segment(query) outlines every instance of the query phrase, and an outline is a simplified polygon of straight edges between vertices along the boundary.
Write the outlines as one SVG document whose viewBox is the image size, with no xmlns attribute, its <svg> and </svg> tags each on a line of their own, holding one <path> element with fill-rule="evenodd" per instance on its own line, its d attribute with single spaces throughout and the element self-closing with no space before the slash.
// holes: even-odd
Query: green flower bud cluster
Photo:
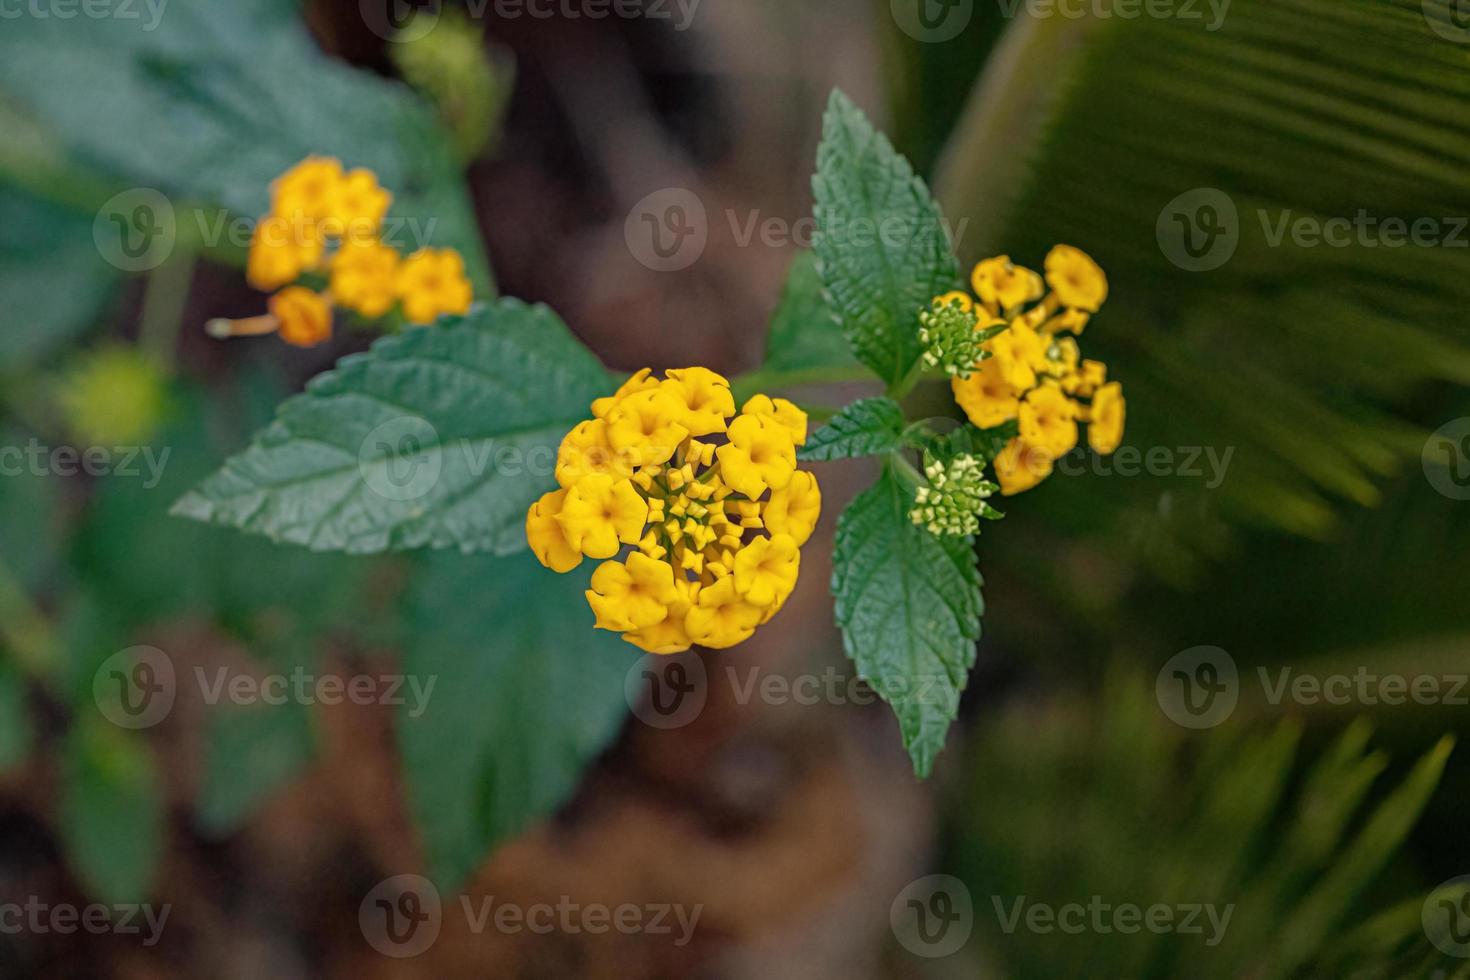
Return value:
<svg viewBox="0 0 1470 980">
<path fill-rule="evenodd" d="M 915 505 L 910 512 L 911 520 L 936 535 L 970 536 L 979 532 L 981 517 L 993 518 L 1000 515 L 986 501 L 1000 487 L 984 478 L 984 464 L 974 456 L 960 454 L 947 462 L 932 459 L 924 469 L 929 485 L 919 487 L 916 493 Z"/>
<path fill-rule="evenodd" d="M 979 321 L 976 313 L 956 299 L 920 313 L 919 340 L 925 346 L 924 359 L 929 366 L 942 368 L 950 377 L 969 378 L 982 355 L 981 345 L 989 337 L 977 330 Z"/>
</svg>

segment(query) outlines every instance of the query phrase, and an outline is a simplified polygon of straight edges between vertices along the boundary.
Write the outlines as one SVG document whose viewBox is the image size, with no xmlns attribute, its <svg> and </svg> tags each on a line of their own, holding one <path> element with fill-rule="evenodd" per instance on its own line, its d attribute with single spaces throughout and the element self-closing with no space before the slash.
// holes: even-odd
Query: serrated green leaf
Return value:
<svg viewBox="0 0 1470 980">
<path fill-rule="evenodd" d="M 175 505 L 176 515 L 233 527 L 314 549 L 360 553 L 426 547 L 509 554 L 526 548 L 523 526 L 526 509 L 552 482 L 552 467 L 560 439 L 589 413 L 590 400 L 608 392 L 608 374 L 548 308 L 505 300 L 376 343 L 369 352 L 344 358 L 335 369 L 311 381 L 305 393 L 281 404 L 277 419 L 244 451 Z"/>
<path fill-rule="evenodd" d="M 311 153 L 337 155 L 348 165 L 370 167 L 395 195 L 388 236 L 406 246 L 453 246 L 465 256 L 467 271 L 481 299 L 493 295 L 493 282 L 449 138 L 430 107 L 407 87 L 325 56 L 307 31 L 297 4 L 274 0 L 197 0 L 171 6 L 151 24 L 148 9 L 137 7 L 140 17 L 23 17 L 8 20 L 0 38 L 0 91 L 32 118 L 43 122 L 73 156 L 131 186 L 157 188 L 178 206 L 185 201 L 222 206 L 250 219 L 267 211 L 269 181 Z M 179 210 L 180 234 L 197 234 L 206 241 L 220 232 L 219 216 Z"/>
<path fill-rule="evenodd" d="M 223 837 L 237 830 L 263 801 L 302 771 L 313 755 L 313 741 L 306 710 L 294 701 L 282 705 L 217 711 L 210 715 L 204 782 L 196 805 L 198 822 L 207 833 Z"/>
<path fill-rule="evenodd" d="M 436 554 L 413 584 L 409 619 L 414 625 L 403 658 L 404 672 L 426 684 L 435 678 L 426 709 L 418 718 L 401 711 L 398 728 L 411 808 L 423 839 L 432 875 L 445 889 L 455 887 L 476 869 L 493 847 L 564 803 L 577 785 L 585 768 L 615 735 L 627 711 L 623 680 L 640 653 L 607 631 L 596 631 L 584 598 L 585 574 L 553 575 L 528 555 L 505 559 Z"/>
<path fill-rule="evenodd" d="M 885 454 L 903 448 L 905 420 L 901 406 L 889 398 L 875 397 L 856 401 L 845 407 L 825 425 L 811 433 L 807 441 L 798 451 L 798 458 L 803 461 L 827 461 Z"/>
<path fill-rule="evenodd" d="M 914 493 L 913 479 L 889 464 L 876 484 L 853 501 L 839 521 L 833 560 L 833 584 L 837 623 L 843 630 L 844 645 L 860 676 L 893 706 L 917 775 L 928 776 L 958 709 L 959 698 L 975 660 L 983 604 L 974 546 L 968 538 L 934 536 L 909 519 Z"/>
<path fill-rule="evenodd" d="M 813 246 L 828 307 L 840 322 L 857 358 L 892 386 L 902 381 L 921 358 L 917 316 L 938 295 L 957 287 L 957 267 L 938 208 L 923 181 L 851 101 L 839 91 L 833 92 L 824 120 L 824 131 L 813 182 L 817 231 Z"/>
<path fill-rule="evenodd" d="M 64 749 L 59 828 L 67 857 L 90 895 L 108 903 L 139 903 L 148 897 L 154 871 L 163 848 L 163 809 L 160 783 L 152 756 L 140 738 L 99 721 L 93 725 L 79 725 L 68 736 Z"/>
</svg>

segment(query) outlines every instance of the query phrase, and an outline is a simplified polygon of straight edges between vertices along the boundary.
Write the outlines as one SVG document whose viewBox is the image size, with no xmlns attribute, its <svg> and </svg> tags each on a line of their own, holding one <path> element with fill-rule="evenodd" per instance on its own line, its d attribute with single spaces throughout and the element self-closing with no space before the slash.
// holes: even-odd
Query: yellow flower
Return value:
<svg viewBox="0 0 1470 980">
<path fill-rule="evenodd" d="M 592 419 L 581 422 L 569 432 L 560 445 L 555 470 L 556 479 L 561 486 L 570 487 L 588 473 L 601 473 L 620 481 L 632 476 L 633 468 L 626 455 L 613 449 L 608 440 L 606 421 L 599 419 Z"/>
<path fill-rule="evenodd" d="M 325 243 L 316 226 L 271 215 L 258 223 L 254 231 L 247 258 L 246 278 L 250 285 L 262 291 L 272 291 L 296 281 L 302 274 L 315 268 L 323 260 Z"/>
<path fill-rule="evenodd" d="M 331 263 L 330 290 L 336 302 L 371 319 L 382 317 L 390 310 L 395 300 L 395 280 L 400 259 L 397 250 L 373 240 L 349 240 L 344 242 Z"/>
<path fill-rule="evenodd" d="M 1014 265 L 1007 255 L 981 261 L 972 272 L 971 283 L 976 295 L 992 313 L 1002 313 L 1041 298 L 1043 287 L 1041 277 L 1034 271 Z"/>
<path fill-rule="evenodd" d="M 1044 451 L 1029 445 L 1019 438 L 1010 441 L 992 463 L 1004 496 L 1012 496 L 1032 488 L 1051 475 L 1054 464 L 1054 457 Z"/>
<path fill-rule="evenodd" d="M 1103 363 L 1095 360 L 1083 360 L 1080 368 L 1074 380 L 1075 390 L 1071 393 L 1084 397 L 1093 397 L 1094 393 L 1107 382 L 1107 369 Z"/>
<path fill-rule="evenodd" d="M 404 315 L 411 324 L 430 324 L 442 314 L 465 314 L 473 301 L 473 288 L 465 274 L 463 260 L 459 253 L 451 249 L 422 248 L 415 252 L 402 262 L 395 283 L 396 293 L 401 301 Z"/>
<path fill-rule="evenodd" d="M 798 578 L 800 555 L 797 543 L 790 535 L 778 534 L 765 538 L 758 538 L 744 547 L 736 554 L 733 571 L 736 592 L 749 603 L 764 609 L 783 603 L 794 588 Z"/>
<path fill-rule="evenodd" d="M 796 466 L 795 446 L 788 428 L 771 418 L 743 414 L 728 427 L 729 442 L 716 450 L 724 482 L 740 493 L 753 500 L 760 497 L 768 487 L 774 490 L 782 489 L 789 483 Z"/>
<path fill-rule="evenodd" d="M 975 426 L 984 429 L 1000 425 L 1018 416 L 1020 405 L 1018 388 L 1006 380 L 1004 366 L 999 358 L 993 357 L 980 362 L 976 371 L 967 379 L 951 378 L 951 386 L 956 402 Z"/>
<path fill-rule="evenodd" d="M 788 430 L 795 445 L 805 444 L 807 435 L 808 417 L 798 406 L 786 399 L 780 398 L 773 399 L 763 394 L 758 394 L 749 399 L 742 408 L 742 415 L 754 415 L 777 423 Z"/>
<path fill-rule="evenodd" d="M 609 475 L 594 473 L 583 476 L 569 491 L 556 520 L 560 523 L 569 545 L 594 559 L 612 558 L 620 549 L 620 544 L 637 544 L 648 516 L 648 504 L 628 480 L 616 481 Z"/>
<path fill-rule="evenodd" d="M 695 643 L 714 649 L 724 649 L 738 644 L 749 638 L 761 621 L 763 610 L 747 601 L 737 593 L 734 577 L 727 575 L 700 590 L 697 604 L 690 609 L 685 621 L 686 632 Z"/>
<path fill-rule="evenodd" d="M 1016 318 L 1005 331 L 988 341 L 986 346 L 998 363 L 999 368 L 1006 381 L 1020 391 L 1028 390 L 1037 383 L 1037 372 L 1046 367 L 1046 355 L 1047 343 L 1035 329 Z"/>
<path fill-rule="evenodd" d="M 821 494 L 815 477 L 809 471 L 799 470 L 792 474 L 791 480 L 785 488 L 771 492 L 762 514 L 766 529 L 773 534 L 790 535 L 798 546 L 804 544 L 813 532 L 820 514 L 821 504 Z"/>
<path fill-rule="evenodd" d="M 1055 385 L 1045 384 L 1028 393 L 1021 403 L 1019 414 L 1021 439 L 1057 459 L 1076 447 L 1078 438 L 1077 417 L 1078 407 Z"/>
<path fill-rule="evenodd" d="M 348 243 L 354 242 L 364 244 L 375 239 L 392 200 L 392 194 L 381 187 L 374 172 L 359 167 L 348 173 L 337 183 L 329 212 L 325 219 L 328 233 Z"/>
<path fill-rule="evenodd" d="M 670 606 L 678 601 L 679 593 L 675 586 L 672 569 L 668 564 L 635 552 L 624 562 L 606 561 L 593 574 L 586 596 L 597 617 L 597 627 L 618 631 L 645 629 L 660 623 L 667 618 Z"/>
<path fill-rule="evenodd" d="M 668 607 L 668 614 L 661 622 L 637 630 L 624 632 L 624 640 L 649 653 L 664 655 L 678 653 L 690 648 L 693 642 L 684 626 L 687 614 L 697 600 L 699 589 L 699 582 L 682 582 L 675 577 L 676 596 Z"/>
<path fill-rule="evenodd" d="M 545 565 L 569 566 L 581 555 L 614 560 L 626 545 L 633 551 L 624 564 L 612 560 L 600 568 L 587 597 L 599 627 L 622 632 L 625 640 L 652 654 L 676 653 L 698 643 L 718 649 L 735 645 L 776 614 L 794 587 L 799 571 L 799 548 L 813 532 L 821 507 L 821 493 L 812 474 L 795 470 L 795 435 L 805 439 L 806 415 L 792 403 L 757 395 L 732 423 L 733 400 L 724 377 L 702 368 L 686 368 L 658 380 L 648 369 L 637 372 L 613 395 L 593 402 L 594 418 L 581 422 L 562 440 L 556 475 L 563 487 L 533 504 L 527 516 L 527 538 Z"/>
<path fill-rule="evenodd" d="M 528 511 L 526 523 L 527 539 L 534 554 L 542 564 L 559 573 L 565 573 L 578 566 L 583 558 L 582 552 L 569 543 L 557 518 L 563 507 L 568 491 L 561 489 L 544 494 Z"/>
<path fill-rule="evenodd" d="M 299 347 L 309 347 L 317 345 L 329 339 L 332 333 L 332 308 L 326 297 L 304 287 L 293 286 L 273 295 L 268 302 L 270 313 L 279 322 L 278 333 L 282 340 Z"/>
<path fill-rule="evenodd" d="M 700 366 L 666 371 L 667 379 L 660 386 L 679 400 L 687 410 L 682 421 L 689 435 L 700 436 L 724 431 L 728 420 L 735 412 L 734 399 L 727 378 Z"/>
<path fill-rule="evenodd" d="M 1085 253 L 1074 247 L 1066 245 L 1056 245 L 1045 259 L 1046 280 L 1063 306 L 1095 313 L 1105 301 L 1108 295 L 1108 285 L 1106 277 L 1101 268 Z"/>
<path fill-rule="evenodd" d="M 651 368 L 643 368 L 634 374 L 612 395 L 594 400 L 591 407 L 594 417 L 602 419 L 626 396 L 639 392 L 659 387 L 662 383 L 657 379 L 651 378 Z"/>
<path fill-rule="evenodd" d="M 670 459 L 690 432 L 684 423 L 689 413 L 684 403 L 661 387 L 639 391 L 622 398 L 606 417 L 608 440 L 612 447 L 637 464 L 644 465 L 661 463 Z"/>
<path fill-rule="evenodd" d="M 1115 451 L 1121 443 L 1125 424 L 1126 404 L 1119 382 L 1111 382 L 1098 389 L 1091 403 L 1088 439 L 1093 450 L 1102 455 L 1108 455 Z"/>
<path fill-rule="evenodd" d="M 273 214 L 294 221 L 319 222 L 331 215 L 336 204 L 339 186 L 344 177 L 342 164 L 335 158 L 310 156 L 278 177 L 271 185 Z"/>
<path fill-rule="evenodd" d="M 971 312 L 974 307 L 974 301 L 968 294 L 961 290 L 956 290 L 944 294 L 935 298 L 932 303 L 933 308 L 942 308 L 948 306 L 952 303 L 958 303 L 964 312 Z"/>
</svg>

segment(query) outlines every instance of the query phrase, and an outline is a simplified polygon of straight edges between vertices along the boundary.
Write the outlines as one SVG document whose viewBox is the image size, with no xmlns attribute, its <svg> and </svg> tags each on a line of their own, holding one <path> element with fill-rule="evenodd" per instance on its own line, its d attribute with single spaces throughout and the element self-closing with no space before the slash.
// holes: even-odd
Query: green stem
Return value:
<svg viewBox="0 0 1470 980">
<path fill-rule="evenodd" d="M 143 352 L 163 368 L 171 372 L 195 263 L 195 252 L 180 242 L 174 253 L 150 275 L 145 291 L 140 326 L 139 345 Z"/>
</svg>

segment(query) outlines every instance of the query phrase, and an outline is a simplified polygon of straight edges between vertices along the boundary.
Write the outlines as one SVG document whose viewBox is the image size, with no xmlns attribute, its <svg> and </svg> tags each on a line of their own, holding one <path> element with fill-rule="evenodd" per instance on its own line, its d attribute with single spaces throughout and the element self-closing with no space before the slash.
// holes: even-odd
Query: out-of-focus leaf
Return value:
<svg viewBox="0 0 1470 980">
<path fill-rule="evenodd" d="M 0 774 L 23 762 L 30 749 L 32 739 L 31 722 L 23 678 L 9 665 L 0 661 Z"/>
<path fill-rule="evenodd" d="M 855 499 L 839 519 L 833 562 L 832 588 L 845 648 L 863 680 L 892 705 L 917 774 L 926 777 L 943 745 L 975 659 L 983 604 L 974 546 L 969 538 L 935 536 L 909 518 L 916 486 L 890 463 L 876 484 Z"/>
<path fill-rule="evenodd" d="M 247 449 L 174 505 L 177 515 L 241 529 L 315 550 L 366 553 L 424 546 L 506 554 L 525 549 L 524 518 L 530 503 L 549 485 L 557 446 L 609 384 L 606 372 L 548 308 L 506 300 L 377 342 L 368 353 L 350 356 L 281 406 L 276 421 Z"/>
<path fill-rule="evenodd" d="M 105 262 L 93 240 L 93 216 L 41 201 L 0 181 L 0 309 L 4 309 L 5 328 L 0 331 L 0 373 L 13 374 L 22 371 L 68 344 L 91 326 L 117 284 L 120 272 Z"/>
<path fill-rule="evenodd" d="M 150 753 L 138 737 L 99 720 L 77 725 L 68 736 L 63 751 L 63 772 L 59 826 L 67 858 L 79 875 L 89 895 L 108 903 L 140 903 L 148 897 L 156 865 L 162 852 L 164 821 L 160 782 Z"/>
<path fill-rule="evenodd" d="M 1416 462 L 1425 434 L 1406 421 L 1409 396 L 1425 381 L 1470 382 L 1470 347 L 1462 320 L 1445 312 L 1470 306 L 1470 280 L 1456 228 L 1470 207 L 1463 175 L 1470 166 L 1470 80 L 1463 47 L 1437 35 L 1425 18 L 1448 9 L 1411 0 L 1234 0 L 1222 17 L 1107 18 L 1075 60 L 1040 45 L 1037 68 L 1062 81 L 1056 111 L 1004 144 L 1009 158 L 1034 161 L 1026 178 L 1009 182 L 1007 221 L 971 241 L 1033 264 L 1057 241 L 1091 251 L 1110 275 L 1113 297 L 1082 340 L 1087 354 L 1107 361 L 1128 394 L 1130 446 L 1235 448 L 1227 479 L 1220 487 L 1165 485 L 1149 477 L 1116 482 L 1119 525 L 1148 521 L 1183 541 L 1193 537 L 1200 507 L 1240 520 L 1322 537 L 1336 524 L 1340 501 L 1374 505 L 1384 475 Z M 982 217 L 1001 195 L 959 166 L 947 172 L 945 203 L 955 217 Z M 1381 224 L 1387 218 L 1430 221 L 1434 245 L 1390 247 Z M 1302 218 L 1320 224 L 1335 218 L 1337 242 L 1295 242 L 1290 226 Z M 976 114 L 1008 103 L 999 89 L 973 101 Z M 956 138 L 997 140 L 967 120 Z M 1092 512 L 1112 505 L 1084 484 Z M 1059 508 L 1076 503 L 1063 491 L 1054 491 Z M 1164 489 L 1172 490 L 1167 509 L 1157 507 Z"/>
<path fill-rule="evenodd" d="M 449 140 L 429 107 L 404 86 L 324 57 L 307 32 L 294 5 L 271 0 L 193 0 L 154 8 L 140 4 L 137 17 L 21 17 L 8 19 L 0 38 L 0 91 L 34 119 L 43 120 L 77 160 L 135 186 L 159 189 L 179 208 L 185 204 L 218 205 L 250 218 L 266 213 L 269 181 L 311 153 L 336 155 L 349 165 L 370 167 L 396 196 L 391 216 L 404 218 L 404 227 L 388 229 L 388 237 L 406 246 L 452 246 L 463 253 L 478 296 L 488 299 L 494 287 Z M 214 246 L 219 217 L 185 209 L 176 213 L 181 234 L 197 236 Z"/>
<path fill-rule="evenodd" d="M 412 586 L 411 620 L 414 624 L 402 662 L 406 675 L 433 689 L 422 714 L 415 718 L 408 707 L 399 712 L 399 735 L 412 810 L 423 838 L 434 878 L 447 888 L 461 883 L 497 844 L 566 802 L 590 762 L 609 743 L 627 712 L 623 679 L 639 652 L 607 631 L 596 631 L 581 591 L 586 579 L 576 574 L 555 576 L 530 557 L 494 558 L 433 555 Z"/>
<path fill-rule="evenodd" d="M 1431 976 L 1418 962 L 1443 969 L 1450 961 L 1429 946 L 1418 926 L 1396 904 L 1389 919 L 1372 915 L 1385 904 L 1380 895 L 1362 896 L 1403 842 L 1440 778 L 1449 744 L 1441 743 L 1369 814 L 1350 844 L 1340 843 L 1343 825 L 1355 826 L 1355 803 L 1365 798 L 1349 774 L 1382 768 L 1381 754 L 1367 752 L 1367 726 L 1352 726 L 1308 771 L 1304 783 L 1292 779 L 1301 734 L 1293 721 L 1265 729 L 1242 729 L 1239 713 L 1209 733 L 1185 732 L 1160 713 L 1151 682 L 1118 668 L 1100 692 L 1023 705 L 989 721 L 974 735 L 978 758 L 969 806 L 956 808 L 965 824 L 960 846 L 967 882 L 977 896 L 1025 896 L 1024 905 L 1059 905 L 1098 896 L 1110 906 L 1200 907 L 1198 931 L 1086 929 L 1072 934 L 1012 929 L 991 920 L 979 939 L 999 974 L 1021 978 L 1126 977 L 1284 980 L 1308 976 Z M 1304 858 L 1289 849 L 1304 846 L 1313 852 Z M 1373 937 L 1358 927 L 1364 917 Z M 1351 946 L 1361 958 L 1342 956 Z M 1004 808 L 984 805 L 1003 798 Z"/>
<path fill-rule="evenodd" d="M 844 408 L 825 425 L 811 433 L 807 441 L 798 451 L 798 458 L 804 461 L 827 461 L 885 454 L 902 448 L 905 419 L 900 405 L 884 396 L 855 401 Z"/>
<path fill-rule="evenodd" d="M 834 91 L 828 106 L 813 184 L 817 230 L 814 247 L 827 306 L 839 320 L 857 358 L 891 386 L 904 381 L 923 352 L 917 334 L 917 316 L 935 297 L 957 286 L 957 268 L 939 211 L 923 181 L 844 93 Z"/>
<path fill-rule="evenodd" d="M 220 837 L 234 832 L 264 800 L 303 770 L 313 753 L 313 740 L 306 711 L 299 704 L 291 703 L 240 710 L 221 710 L 211 713 L 204 781 L 197 804 L 197 819 L 206 832 Z"/>
</svg>

